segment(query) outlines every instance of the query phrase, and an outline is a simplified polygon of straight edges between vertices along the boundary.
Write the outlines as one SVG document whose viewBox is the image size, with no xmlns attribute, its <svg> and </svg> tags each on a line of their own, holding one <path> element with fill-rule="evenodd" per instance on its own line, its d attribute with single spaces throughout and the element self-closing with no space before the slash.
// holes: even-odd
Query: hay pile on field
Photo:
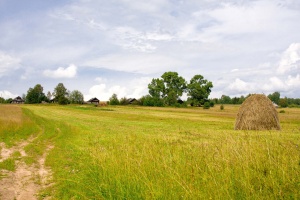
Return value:
<svg viewBox="0 0 300 200">
<path fill-rule="evenodd" d="M 273 104 L 269 98 L 262 94 L 254 94 L 247 98 L 241 106 L 237 115 L 235 126 L 235 130 L 280 130 L 280 125 L 279 121 L 278 114 Z"/>
</svg>

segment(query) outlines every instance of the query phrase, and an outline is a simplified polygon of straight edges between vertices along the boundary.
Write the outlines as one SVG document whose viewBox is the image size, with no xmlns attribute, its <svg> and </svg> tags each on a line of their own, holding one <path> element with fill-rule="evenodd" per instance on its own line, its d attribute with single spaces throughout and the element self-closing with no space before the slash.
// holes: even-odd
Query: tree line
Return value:
<svg viewBox="0 0 300 200">
<path fill-rule="evenodd" d="M 30 87 L 27 92 L 27 93 L 22 95 L 22 99 L 24 100 L 26 104 L 30 104 L 47 103 L 51 102 L 56 103 L 63 105 L 65 105 L 71 103 L 81 104 L 84 102 L 84 98 L 83 94 L 79 91 L 78 90 L 70 91 L 65 87 L 63 83 L 59 83 L 54 89 L 55 90 L 51 93 L 49 90 L 47 94 L 44 93 L 44 90 L 41 84 L 37 84 L 32 88 Z M 1 97 L 0 98 L 0 103 L 9 103 L 14 99 L 8 98 L 10 99 L 5 99 Z"/>
<path fill-rule="evenodd" d="M 111 105 L 126 105 L 131 103 L 143 106 L 156 106 L 161 107 L 166 106 L 185 107 L 189 105 L 192 106 L 207 108 L 214 106 L 214 104 L 242 104 L 249 95 L 231 98 L 231 96 L 223 95 L 219 98 L 208 99 L 213 87 L 212 82 L 207 80 L 200 74 L 194 75 L 189 82 L 188 82 L 176 72 L 170 72 L 172 71 L 163 73 L 160 78 L 153 78 L 148 85 L 148 94 L 132 102 L 124 96 L 119 100 L 117 94 L 112 94 L 107 103 Z M 84 103 L 84 96 L 79 90 L 70 91 L 65 87 L 63 83 L 60 83 L 55 87 L 53 92 L 48 91 L 46 95 L 41 84 L 36 84 L 33 88 L 29 88 L 26 94 L 25 93 L 22 97 L 27 104 L 33 104 L 45 102 L 51 102 L 63 105 L 70 104 L 80 104 Z M 286 98 L 288 97 L 281 98 L 279 92 L 275 92 L 268 95 L 269 99 L 281 107 L 300 107 L 300 99 Z M 0 96 L 0 103 L 10 103 L 13 99 L 5 99 Z M 181 100 L 184 93 L 188 97 L 186 101 Z"/>
<path fill-rule="evenodd" d="M 280 92 L 277 91 L 268 95 L 267 96 L 271 101 L 281 107 L 300 107 L 300 98 L 295 98 L 281 97 Z M 248 94 L 247 96 L 234 97 L 230 98 L 232 97 L 225 95 L 223 95 L 219 98 L 210 99 L 216 104 L 242 104 L 245 100 L 245 99 L 251 95 L 252 94 Z"/>
<path fill-rule="evenodd" d="M 196 75 L 188 82 L 181 76 L 176 72 L 166 72 L 159 78 L 153 78 L 148 85 L 148 94 L 135 101 L 134 104 L 145 106 L 156 106 L 160 107 L 165 106 L 172 106 L 183 107 L 189 104 L 192 106 L 203 106 L 207 108 L 213 105 L 208 98 L 210 94 L 213 87 L 213 83 L 207 80 L 201 75 Z M 119 100 L 116 94 L 113 94 L 109 100 L 109 105 L 124 105 L 128 104 L 128 100 L 125 96 Z M 187 101 L 182 101 L 181 98 L 185 92 L 188 97 Z"/>
</svg>

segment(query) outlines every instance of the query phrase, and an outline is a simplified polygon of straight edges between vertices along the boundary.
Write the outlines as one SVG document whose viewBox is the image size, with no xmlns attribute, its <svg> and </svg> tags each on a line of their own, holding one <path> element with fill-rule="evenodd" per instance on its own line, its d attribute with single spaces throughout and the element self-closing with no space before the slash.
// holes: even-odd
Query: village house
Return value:
<svg viewBox="0 0 300 200">
<path fill-rule="evenodd" d="M 88 104 L 93 104 L 98 105 L 100 101 L 100 100 L 95 97 L 87 101 Z"/>
<path fill-rule="evenodd" d="M 137 102 L 138 101 L 134 98 L 129 98 L 127 101 L 128 104 L 136 104 Z"/>
<path fill-rule="evenodd" d="M 23 104 L 25 101 L 19 96 L 17 97 L 11 101 L 11 104 Z"/>
</svg>

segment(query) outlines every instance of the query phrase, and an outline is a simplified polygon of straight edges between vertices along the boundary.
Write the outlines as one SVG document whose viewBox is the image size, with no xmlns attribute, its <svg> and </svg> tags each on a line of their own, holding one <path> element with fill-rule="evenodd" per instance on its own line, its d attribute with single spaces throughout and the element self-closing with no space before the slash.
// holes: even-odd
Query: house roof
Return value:
<svg viewBox="0 0 300 200">
<path fill-rule="evenodd" d="M 98 100 L 95 96 L 93 99 L 92 97 L 89 101 L 88 99 L 88 102 L 95 102 L 95 101 L 99 102 L 99 98 Z"/>
<path fill-rule="evenodd" d="M 19 96 L 14 99 L 12 100 L 17 101 L 25 101 Z"/>
<path fill-rule="evenodd" d="M 127 101 L 130 103 L 136 101 L 136 99 L 134 98 L 129 98 Z"/>
</svg>

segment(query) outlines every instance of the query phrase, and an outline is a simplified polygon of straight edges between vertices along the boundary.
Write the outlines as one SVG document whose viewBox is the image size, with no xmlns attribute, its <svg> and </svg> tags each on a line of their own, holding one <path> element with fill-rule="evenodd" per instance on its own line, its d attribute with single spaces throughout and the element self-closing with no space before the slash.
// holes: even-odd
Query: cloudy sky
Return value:
<svg viewBox="0 0 300 200">
<path fill-rule="evenodd" d="M 80 90 L 86 98 L 97 97 L 101 100 L 107 100 L 114 92 L 120 97 L 140 97 L 148 93 L 147 86 L 151 79 L 159 77 L 166 71 L 176 71 L 188 81 L 197 73 L 212 81 L 214 86 L 210 97 L 219 97 L 223 94 L 231 96 L 238 96 L 250 93 L 271 93 L 278 91 L 284 96 L 300 98 L 300 0 L 294 0 L 112 0 L 108 1 L 104 0 L 0 0 L 0 95 L 5 98 L 26 94 L 28 89 L 39 83 L 44 87 L 44 92 L 52 91 L 58 83 L 62 83 L 70 90 Z"/>
</svg>

